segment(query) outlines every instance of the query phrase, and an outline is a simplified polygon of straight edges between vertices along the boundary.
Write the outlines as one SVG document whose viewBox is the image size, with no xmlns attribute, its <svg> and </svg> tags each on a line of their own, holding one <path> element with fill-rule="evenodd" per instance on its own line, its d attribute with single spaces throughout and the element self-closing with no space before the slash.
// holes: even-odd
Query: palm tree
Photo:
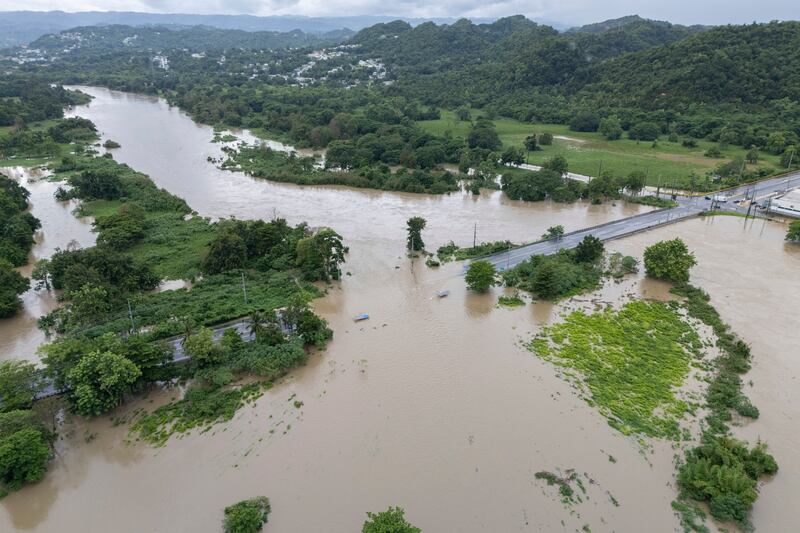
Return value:
<svg viewBox="0 0 800 533">
<path fill-rule="evenodd" d="M 263 333 L 264 329 L 263 323 L 264 323 L 266 318 L 264 312 L 260 310 L 256 310 L 251 313 L 249 318 L 249 322 L 248 329 L 250 335 L 254 338 L 256 338 Z"/>
</svg>

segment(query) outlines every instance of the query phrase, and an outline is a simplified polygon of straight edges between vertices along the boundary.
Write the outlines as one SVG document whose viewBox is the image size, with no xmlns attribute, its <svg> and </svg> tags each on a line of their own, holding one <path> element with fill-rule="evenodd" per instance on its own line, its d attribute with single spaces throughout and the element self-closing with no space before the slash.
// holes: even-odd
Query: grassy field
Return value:
<svg viewBox="0 0 800 533">
<path fill-rule="evenodd" d="M 680 142 L 668 142 L 664 136 L 654 145 L 650 142 L 639 142 L 625 138 L 610 142 L 597 133 L 572 132 L 565 124 L 527 124 L 512 119 L 498 118 L 493 121 L 503 145 L 522 147 L 525 137 L 534 133 L 551 133 L 554 137 L 553 144 L 530 154 L 529 159 L 530 164 L 538 164 L 555 155 L 563 155 L 568 160 L 570 171 L 591 176 L 599 175 L 601 168 L 621 177 L 638 170 L 647 173 L 649 185 L 688 186 L 690 173 L 694 172 L 701 179 L 719 164 L 738 156 L 743 157 L 746 151 L 742 148 L 732 146 L 722 151 L 722 158 L 705 157 L 704 152 L 717 144 L 700 140 L 695 148 L 684 148 Z M 442 119 L 418 122 L 428 132 L 439 135 L 449 131 L 455 136 L 467 137 L 471 126 L 470 121 L 459 121 L 451 111 L 442 111 Z M 779 157 L 762 153 L 760 165 L 772 168 L 778 165 Z M 749 165 L 748 169 L 754 169 L 758 165 Z"/>
</svg>

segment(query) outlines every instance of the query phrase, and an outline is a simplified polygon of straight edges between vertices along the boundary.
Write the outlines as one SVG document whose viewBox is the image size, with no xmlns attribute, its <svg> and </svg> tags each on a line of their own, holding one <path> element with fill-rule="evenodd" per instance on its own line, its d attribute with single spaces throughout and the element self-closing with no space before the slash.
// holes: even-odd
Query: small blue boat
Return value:
<svg viewBox="0 0 800 533">
<path fill-rule="evenodd" d="M 369 315 L 366 313 L 360 313 L 353 318 L 354 322 L 357 322 L 369 319 Z"/>
</svg>

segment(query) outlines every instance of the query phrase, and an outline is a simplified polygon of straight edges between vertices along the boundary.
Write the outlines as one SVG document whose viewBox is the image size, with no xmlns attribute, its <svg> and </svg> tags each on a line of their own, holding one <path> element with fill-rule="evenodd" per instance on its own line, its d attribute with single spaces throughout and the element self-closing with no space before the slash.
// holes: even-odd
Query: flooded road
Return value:
<svg viewBox="0 0 800 533">
<path fill-rule="evenodd" d="M 160 100 L 90 88 L 94 102 L 73 112 L 93 120 L 105 137 L 121 142 L 113 157 L 149 174 L 161 186 L 182 197 L 204 217 L 271 218 L 274 213 L 291 221 L 336 228 L 351 248 L 343 281 L 314 303 L 317 311 L 329 320 L 336 336 L 327 349 L 228 422 L 208 433 L 171 440 L 163 449 L 126 441 L 127 429 L 106 419 L 72 422 L 44 481 L 0 500 L 0 529 L 67 533 L 87 531 L 170 531 L 219 532 L 223 507 L 241 499 L 263 494 L 270 498 L 273 510 L 267 528 L 273 532 L 359 531 L 366 513 L 395 505 L 405 507 L 408 519 L 427 532 L 528 531 L 576 530 L 588 525 L 595 531 L 674 531 L 678 524 L 671 511 L 674 449 L 657 441 L 651 454 L 615 431 L 545 364 L 519 345 L 566 309 L 616 300 L 623 294 L 664 299 L 668 287 L 638 275 L 572 302 L 531 304 L 515 310 L 496 307 L 499 289 L 488 295 L 467 294 L 458 263 L 431 270 L 419 259 L 413 265 L 404 255 L 405 220 L 414 215 L 428 220 L 423 236 L 430 250 L 448 241 L 471 245 L 475 222 L 479 240 L 531 241 L 557 223 L 568 231 L 648 210 L 627 204 L 595 206 L 513 202 L 495 190 L 479 195 L 428 196 L 335 188 L 306 188 L 263 181 L 214 168 L 205 158 L 220 156 L 210 128 L 198 125 Z M 756 527 L 768 531 L 786 530 L 792 523 L 778 493 L 800 494 L 791 454 L 800 457 L 789 419 L 800 417 L 796 386 L 782 394 L 772 390 L 770 379 L 786 388 L 798 362 L 790 360 L 799 339 L 747 331 L 746 323 L 784 327 L 766 301 L 751 305 L 752 288 L 769 287 L 770 294 L 796 295 L 780 308 L 788 321 L 800 312 L 797 284 L 789 274 L 798 272 L 800 254 L 782 244 L 783 227 L 774 223 L 743 230 L 741 218 L 688 221 L 609 244 L 608 248 L 640 256 L 644 246 L 656 240 L 681 235 L 699 256 L 694 279 L 708 290 L 725 318 L 754 347 L 753 398 L 763 417 L 743 430 L 769 438 L 783 469 L 756 506 Z M 554 490 L 533 477 L 538 470 L 586 472 L 597 483 L 589 487 L 590 500 L 567 510 Z M 131 403 L 126 409 L 152 408 L 176 394 L 171 390 Z M 372 319 L 355 325 L 351 316 L 367 311 Z M 450 297 L 438 300 L 435 292 L 449 288 Z"/>
<path fill-rule="evenodd" d="M 46 180 L 46 172 L 36 168 L 14 167 L 0 168 L 1 173 L 16 181 L 30 192 L 31 213 L 40 220 L 42 227 L 34 234 L 35 244 L 31 251 L 28 265 L 19 269 L 24 276 L 29 276 L 36 260 L 49 257 L 58 249 L 65 249 L 69 246 L 85 247 L 93 245 L 96 237 L 92 232 L 92 218 L 77 218 L 71 213 L 77 205 L 75 201 L 62 202 L 56 201 L 53 195 L 59 184 Z M 54 293 L 43 290 L 38 291 L 31 289 L 22 295 L 23 309 L 12 318 L 0 320 L 0 360 L 10 358 L 37 360 L 35 353 L 38 346 L 46 340 L 45 335 L 36 325 L 38 317 L 50 312 L 58 305 Z"/>
</svg>

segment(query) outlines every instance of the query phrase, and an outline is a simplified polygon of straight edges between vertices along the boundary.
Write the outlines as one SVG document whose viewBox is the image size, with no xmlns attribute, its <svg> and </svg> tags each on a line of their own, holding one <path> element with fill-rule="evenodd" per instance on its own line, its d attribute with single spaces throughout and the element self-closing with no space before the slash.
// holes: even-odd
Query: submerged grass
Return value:
<svg viewBox="0 0 800 533">
<path fill-rule="evenodd" d="M 229 421 L 242 406 L 260 397 L 269 386 L 269 382 L 255 382 L 237 387 L 227 388 L 215 388 L 193 387 L 188 389 L 183 399 L 165 405 L 150 413 L 142 411 L 131 427 L 131 431 L 139 435 L 139 437 L 157 446 L 163 446 L 174 433 L 185 433 L 193 429 L 209 430 L 216 423 Z"/>
<path fill-rule="evenodd" d="M 530 349 L 541 358 L 565 369 L 591 393 L 585 400 L 598 407 L 610 425 L 626 435 L 635 434 L 679 440 L 683 437 L 678 421 L 696 408 L 694 404 L 678 397 L 677 392 L 690 372 L 693 360 L 702 358 L 700 337 L 673 306 L 659 302 L 634 301 L 627 304 L 619 311 L 609 310 L 593 314 L 576 311 L 568 315 L 564 322 L 545 328 L 530 345 Z M 579 377 L 570 372 L 577 371 Z"/>
</svg>

